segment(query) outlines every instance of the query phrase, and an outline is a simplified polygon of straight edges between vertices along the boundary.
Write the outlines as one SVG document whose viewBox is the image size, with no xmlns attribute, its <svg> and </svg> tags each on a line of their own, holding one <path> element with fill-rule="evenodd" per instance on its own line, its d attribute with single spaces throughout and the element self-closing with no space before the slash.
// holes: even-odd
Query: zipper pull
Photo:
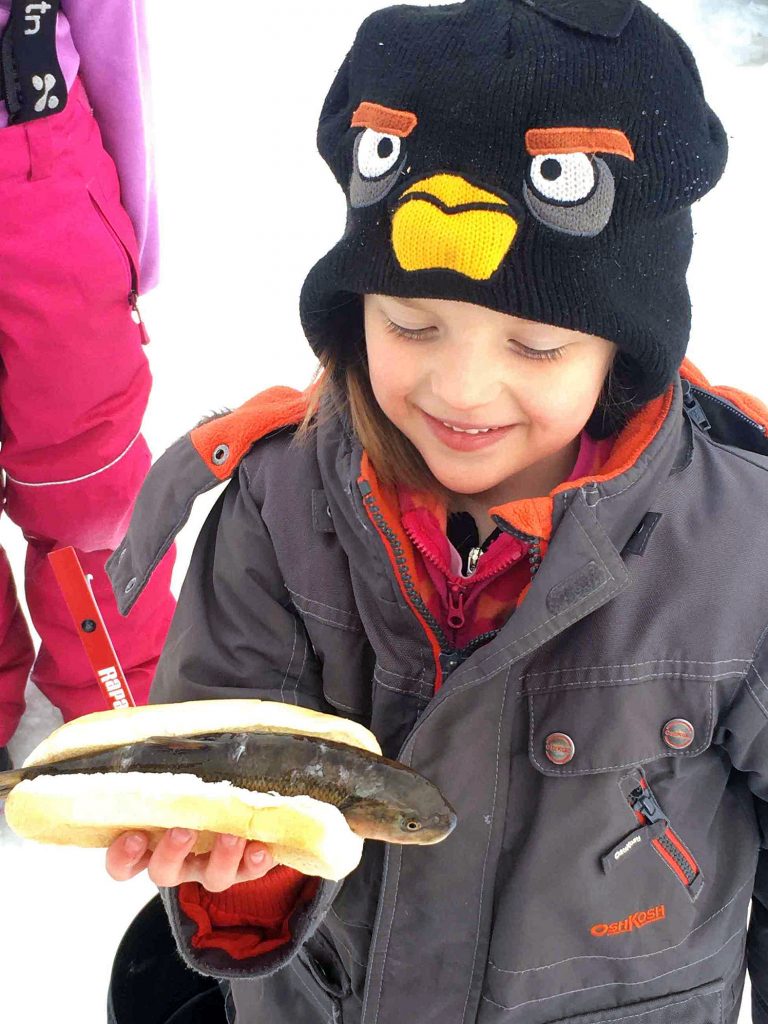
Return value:
<svg viewBox="0 0 768 1024">
<path fill-rule="evenodd" d="M 626 836 L 602 857 L 601 861 L 604 872 L 607 873 L 617 866 L 626 857 L 637 849 L 659 838 L 665 831 L 667 824 L 665 820 L 644 824 Z"/>
<path fill-rule="evenodd" d="M 629 794 L 630 805 L 634 811 L 640 811 L 645 817 L 649 824 L 659 821 L 666 821 L 668 820 L 661 810 L 655 798 L 648 788 L 638 787 Z"/>
<path fill-rule="evenodd" d="M 468 554 L 467 569 L 466 576 L 468 577 L 473 575 L 477 568 L 478 562 L 480 557 L 483 552 L 481 547 L 473 547 Z"/>
<path fill-rule="evenodd" d="M 138 294 L 135 290 L 131 290 L 129 297 L 129 301 L 131 308 L 131 315 L 134 322 L 140 329 L 142 345 L 149 344 L 150 339 L 141 315 L 138 304 Z"/>
<path fill-rule="evenodd" d="M 458 629 L 463 626 L 465 621 L 463 604 L 464 600 L 464 596 L 463 592 L 459 586 L 455 584 L 450 584 L 448 592 L 448 622 L 452 628 Z"/>
<path fill-rule="evenodd" d="M 450 651 L 441 651 L 440 656 L 440 662 L 444 679 L 460 665 L 463 659 L 460 653 L 454 649 Z"/>
<path fill-rule="evenodd" d="M 705 432 L 711 430 L 711 425 L 702 407 L 693 394 L 690 382 L 684 378 L 681 378 L 684 407 L 687 414 L 693 423 L 700 429 Z"/>
</svg>

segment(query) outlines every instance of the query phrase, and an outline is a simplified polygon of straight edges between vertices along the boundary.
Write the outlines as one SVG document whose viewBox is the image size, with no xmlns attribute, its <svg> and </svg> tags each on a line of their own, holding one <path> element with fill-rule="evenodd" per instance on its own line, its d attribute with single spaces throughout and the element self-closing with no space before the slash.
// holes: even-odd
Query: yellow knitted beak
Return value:
<svg viewBox="0 0 768 1024">
<path fill-rule="evenodd" d="M 409 271 L 440 268 L 451 269 L 476 280 L 486 280 L 497 270 L 510 248 L 519 226 L 506 201 L 491 192 L 473 185 L 458 175 L 437 174 L 417 181 L 402 193 L 392 218 L 392 245 L 400 267 Z"/>
</svg>

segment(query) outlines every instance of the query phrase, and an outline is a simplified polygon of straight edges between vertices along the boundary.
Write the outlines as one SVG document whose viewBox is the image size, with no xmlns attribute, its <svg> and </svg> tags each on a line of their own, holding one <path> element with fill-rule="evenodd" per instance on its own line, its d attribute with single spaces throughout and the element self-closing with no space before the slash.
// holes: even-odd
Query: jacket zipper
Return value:
<svg viewBox="0 0 768 1024">
<path fill-rule="evenodd" d="M 712 401 L 726 409 L 735 416 L 747 423 L 765 437 L 765 427 L 741 411 L 733 402 L 719 396 L 709 391 L 703 391 L 699 388 L 694 387 L 686 381 L 683 382 L 689 386 L 691 392 L 695 391 L 699 394 L 707 394 L 707 401 Z M 693 398 L 700 410 L 700 404 Z"/>
<path fill-rule="evenodd" d="M 460 582 L 448 581 L 448 620 L 453 629 L 461 628 L 465 624 L 464 609 L 465 587 Z M 409 534 L 411 540 L 414 545 L 440 572 L 445 572 L 444 568 L 433 555 L 420 541 Z M 519 558 L 511 558 L 504 561 L 486 576 L 482 580 L 492 579 L 520 560 Z M 472 551 L 482 552 L 482 548 L 473 548 Z"/>
<path fill-rule="evenodd" d="M 504 531 L 529 545 L 529 557 L 530 571 L 532 578 L 538 571 L 542 561 L 541 545 L 543 538 L 539 536 L 528 534 L 514 527 L 500 516 L 493 516 L 494 522 Z"/>
<path fill-rule="evenodd" d="M 407 594 L 434 632 L 442 650 L 447 653 L 451 646 L 442 629 L 421 598 L 408 570 L 407 563 L 402 545 L 394 530 L 390 527 L 374 498 L 370 483 L 366 480 L 360 480 L 358 484 L 358 488 L 363 498 L 364 503 L 369 514 L 382 534 L 386 537 L 393 551 L 397 568 Z"/>
<path fill-rule="evenodd" d="M 470 577 L 475 573 L 480 556 L 483 552 L 482 547 L 473 547 L 469 552 L 467 562 L 467 576 Z"/>
<path fill-rule="evenodd" d="M 663 833 L 650 841 L 657 852 L 683 885 L 690 890 L 692 886 L 700 887 L 701 874 L 698 864 L 671 827 L 669 820 L 660 807 L 643 773 L 639 785 L 630 792 L 627 799 L 640 824 L 644 825 L 662 821 L 667 824 Z"/>
<path fill-rule="evenodd" d="M 689 381 L 684 378 L 681 379 L 684 407 L 692 422 L 704 432 L 711 430 L 711 426 L 702 407 L 694 395 Z"/>
<path fill-rule="evenodd" d="M 434 633 L 440 648 L 440 666 L 445 677 L 467 658 L 477 648 L 495 637 L 500 630 L 491 630 L 476 637 L 463 648 L 457 648 L 451 644 L 441 627 L 422 599 L 409 572 L 402 545 L 394 530 L 390 527 L 374 498 L 370 483 L 366 480 L 359 480 L 358 487 L 367 511 L 379 530 L 387 539 L 393 551 L 398 572 L 407 595 Z"/>
<path fill-rule="evenodd" d="M 695 396 L 694 391 L 701 395 L 706 394 L 707 400 L 720 405 L 744 421 L 765 437 L 766 431 L 763 426 L 749 417 L 732 403 L 709 392 L 694 388 L 684 377 L 682 381 L 683 397 L 684 403 L 692 418 L 704 430 L 710 430 L 711 426 L 701 405 Z M 697 416 L 702 417 L 706 425 L 700 425 Z"/>
</svg>

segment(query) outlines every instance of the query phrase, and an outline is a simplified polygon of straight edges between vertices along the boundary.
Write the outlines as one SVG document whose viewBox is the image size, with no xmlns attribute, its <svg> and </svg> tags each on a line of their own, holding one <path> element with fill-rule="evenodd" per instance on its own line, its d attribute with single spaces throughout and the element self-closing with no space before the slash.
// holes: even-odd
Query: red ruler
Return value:
<svg viewBox="0 0 768 1024">
<path fill-rule="evenodd" d="M 89 580 L 83 572 L 74 548 L 68 547 L 51 551 L 48 557 L 90 663 L 109 708 L 135 707 L 135 703 L 94 597 Z"/>
</svg>

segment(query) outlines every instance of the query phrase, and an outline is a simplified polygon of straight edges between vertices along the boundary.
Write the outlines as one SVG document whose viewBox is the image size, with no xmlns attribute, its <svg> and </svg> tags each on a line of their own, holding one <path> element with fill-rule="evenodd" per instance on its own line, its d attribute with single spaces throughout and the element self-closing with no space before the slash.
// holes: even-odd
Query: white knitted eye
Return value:
<svg viewBox="0 0 768 1024">
<path fill-rule="evenodd" d="M 582 202 L 594 191 L 597 180 L 593 162 L 587 154 L 581 153 L 547 155 L 534 156 L 529 172 L 531 183 L 540 195 L 552 201 L 565 203 Z"/>
<path fill-rule="evenodd" d="M 401 148 L 401 138 L 395 135 L 378 132 L 368 127 L 361 135 L 357 149 L 358 170 L 363 178 L 378 178 L 390 170 L 398 160 Z"/>
</svg>

